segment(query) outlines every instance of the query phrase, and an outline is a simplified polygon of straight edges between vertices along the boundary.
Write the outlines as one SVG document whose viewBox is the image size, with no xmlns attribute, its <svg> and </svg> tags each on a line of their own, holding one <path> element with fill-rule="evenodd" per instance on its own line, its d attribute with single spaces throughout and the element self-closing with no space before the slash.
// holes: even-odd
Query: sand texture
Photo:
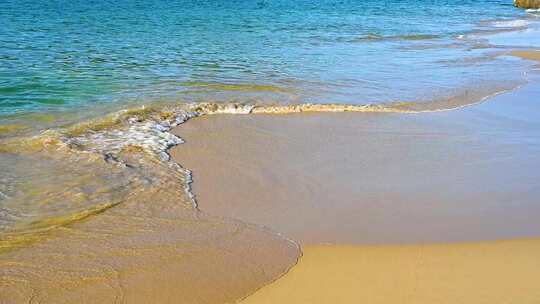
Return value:
<svg viewBox="0 0 540 304">
<path fill-rule="evenodd" d="M 438 303 L 443 304 L 468 303 L 483 304 L 514 303 L 529 304 L 540 303 L 540 240 L 520 240 L 515 241 L 445 245 L 410 246 L 305 246 L 303 258 L 286 276 L 259 291 L 241 303 L 252 304 L 275 303 L 309 303 L 313 304 L 334 303 L 412 303 L 419 304 Z"/>
</svg>

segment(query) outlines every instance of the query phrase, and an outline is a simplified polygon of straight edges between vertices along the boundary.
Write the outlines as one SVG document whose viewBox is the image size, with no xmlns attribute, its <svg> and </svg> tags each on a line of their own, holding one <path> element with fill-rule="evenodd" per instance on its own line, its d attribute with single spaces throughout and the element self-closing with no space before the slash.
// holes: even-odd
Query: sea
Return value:
<svg viewBox="0 0 540 304">
<path fill-rule="evenodd" d="M 153 236 L 142 237 L 135 232 L 175 231 L 191 248 L 208 246 L 216 235 L 227 234 L 231 242 L 227 248 L 237 248 L 238 227 L 276 240 L 282 237 L 249 225 L 205 215 L 202 220 L 195 194 L 191 193 L 191 171 L 170 160 L 168 150 L 184 141 L 168 131 L 196 116 L 224 113 L 245 114 L 256 112 L 340 111 L 413 113 L 454 110 L 488 100 L 491 96 L 518 89 L 527 83 L 538 68 L 536 63 L 512 56 L 513 51 L 540 48 L 540 11 L 514 8 L 511 0 L 105 0 L 3 0 L 0 4 L 0 261 L 10 261 L 11 268 L 0 274 L 0 287 L 17 289 L 7 301 L 27 301 L 30 296 L 55 302 L 50 293 L 35 291 L 52 289 L 45 279 L 66 268 L 66 253 L 58 253 L 56 248 L 69 243 L 73 249 L 93 247 L 96 251 L 91 269 L 103 264 L 102 256 L 119 243 L 123 249 L 137 245 L 165 248 L 170 255 L 180 248 L 175 240 Z M 14 265 L 25 256 L 33 263 L 51 263 L 38 275 Z M 85 269 L 62 276 L 70 287 L 76 279 L 92 277 Z M 125 242 L 113 238 L 103 231 L 119 231 Z M 294 244 L 275 242 L 287 250 L 296 251 Z M 277 274 L 270 271 L 260 281 L 271 281 Z M 113 259 L 122 267 L 124 253 Z M 139 260 L 128 263 L 135 268 Z"/>
</svg>

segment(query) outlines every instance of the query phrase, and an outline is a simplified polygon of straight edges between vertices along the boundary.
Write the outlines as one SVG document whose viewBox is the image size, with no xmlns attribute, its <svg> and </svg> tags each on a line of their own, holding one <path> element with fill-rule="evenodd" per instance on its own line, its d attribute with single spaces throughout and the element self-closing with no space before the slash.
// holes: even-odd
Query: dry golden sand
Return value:
<svg viewBox="0 0 540 304">
<path fill-rule="evenodd" d="M 479 304 L 510 303 L 531 304 L 540 302 L 540 240 L 521 240 L 515 241 L 443 245 L 409 246 L 304 246 L 304 256 L 300 261 L 286 276 L 262 289 L 242 302 L 246 304 L 285 303 L 308 303 L 312 304 L 323 303 L 384 303 L 419 304 L 470 303 Z"/>
</svg>

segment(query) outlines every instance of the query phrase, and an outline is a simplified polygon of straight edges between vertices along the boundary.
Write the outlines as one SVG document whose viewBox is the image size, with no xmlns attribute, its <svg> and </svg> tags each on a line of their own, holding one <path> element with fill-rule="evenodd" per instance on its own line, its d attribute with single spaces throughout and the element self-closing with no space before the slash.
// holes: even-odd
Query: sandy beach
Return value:
<svg viewBox="0 0 540 304">
<path fill-rule="evenodd" d="M 447 1 L 224 0 L 204 1 L 166 0 L 24 1 L 4 0 L 0 12 L 0 304 L 37 303 L 151 303 L 220 304 L 227 303 L 520 304 L 540 304 L 540 11 L 514 8 L 509 0 Z"/>
<path fill-rule="evenodd" d="M 158 109 L 145 107 L 111 114 L 101 119 L 76 124 L 61 132 L 44 132 L 35 137 L 15 138 L 2 146 L 2 219 L 6 230 L 0 239 L 0 302 L 103 303 L 232 303 L 241 299 L 254 303 L 355 303 L 361 300 L 374 303 L 538 303 L 540 213 L 539 204 L 540 130 L 539 116 L 540 82 L 536 73 L 529 73 L 529 84 L 466 107 L 416 113 L 410 108 L 363 105 L 294 105 L 290 106 L 201 103 Z M 535 58 L 536 52 L 515 53 L 526 59 Z M 27 176 L 22 184 L 15 176 Z"/>
<path fill-rule="evenodd" d="M 176 161 L 193 170 L 193 187 L 200 208 L 208 212 L 259 224 L 290 237 L 301 245 L 303 255 L 298 263 L 282 278 L 246 298 L 245 303 L 418 303 L 536 303 L 540 301 L 539 284 L 540 226 L 536 218 L 540 188 L 535 181 L 540 178 L 538 171 L 525 169 L 540 166 L 540 125 L 535 118 L 539 114 L 535 104 L 540 96 L 540 86 L 533 82 L 519 90 L 493 97 L 485 103 L 449 112 L 413 114 L 359 113 L 322 113 L 275 115 L 224 115 L 200 117 L 174 130 L 186 143 L 173 149 L 171 154 Z M 524 53 L 522 57 L 528 58 L 536 54 Z"/>
<path fill-rule="evenodd" d="M 324 246 L 304 246 L 304 255 L 300 261 L 286 276 L 264 288 L 242 302 L 250 304 L 277 303 L 411 303 L 475 303 L 480 304 L 503 303 L 538 303 L 540 296 L 538 285 L 540 277 L 540 240 L 521 240 L 500 242 L 417 246 Z"/>
</svg>

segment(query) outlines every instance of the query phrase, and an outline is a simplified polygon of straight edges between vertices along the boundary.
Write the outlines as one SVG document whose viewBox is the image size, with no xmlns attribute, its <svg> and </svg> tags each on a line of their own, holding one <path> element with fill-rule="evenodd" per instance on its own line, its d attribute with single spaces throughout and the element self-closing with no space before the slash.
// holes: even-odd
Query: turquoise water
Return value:
<svg viewBox="0 0 540 304">
<path fill-rule="evenodd" d="M 108 302 L 116 302 L 125 294 L 123 278 L 148 269 L 160 271 L 174 259 L 188 259 L 182 269 L 195 270 L 204 265 L 209 271 L 196 271 L 195 277 L 230 282 L 247 275 L 214 267 L 214 262 L 264 275 L 266 283 L 278 277 L 261 266 L 274 252 L 261 244 L 273 239 L 291 247 L 291 241 L 258 226 L 202 214 L 191 188 L 192 172 L 171 160 L 168 150 L 183 141 L 169 131 L 199 114 L 293 111 L 300 109 L 347 110 L 410 113 L 453 109 L 479 102 L 492 95 L 515 88 L 534 78 L 535 63 L 510 56 L 510 51 L 540 47 L 539 13 L 514 8 L 509 0 L 318 0 L 216 0 L 212 1 L 150 0 L 42 0 L 1 0 L 0 9 L 0 265 L 0 302 L 80 302 L 104 281 Z M 506 105 L 496 114 L 481 115 L 482 109 L 455 124 L 471 124 L 481 138 L 525 154 L 537 146 L 537 128 L 519 117 L 505 118 Z M 478 163 L 487 164 L 499 155 L 515 161 L 526 172 L 505 187 L 529 181 L 536 159 L 526 163 L 513 155 L 487 153 Z M 458 135 L 464 145 L 452 148 L 474 158 L 486 147 L 471 142 L 468 131 Z M 435 129 L 409 135 L 429 141 L 447 133 L 430 113 Z M 378 113 L 369 119 L 400 119 L 414 116 Z M 536 111 L 512 104 L 514 114 L 529 111 L 535 120 Z M 216 283 L 200 280 L 201 288 L 188 284 L 190 290 L 201 290 Z M 394 147 L 407 158 L 411 151 L 399 143 Z M 354 156 L 368 163 L 371 146 L 366 142 L 368 154 Z M 486 189 L 498 188 L 489 179 L 480 181 Z M 325 106 L 301 105 L 285 106 L 300 103 L 333 104 Z M 266 253 L 255 260 L 254 248 Z M 176 282 L 175 277 L 164 274 L 158 277 Z M 283 261 L 296 261 L 296 245 L 293 255 Z M 410 136 L 398 131 L 394 136 Z M 230 263 L 232 256 L 241 263 Z"/>
<path fill-rule="evenodd" d="M 7 116 L 32 112 L 78 111 L 82 109 L 119 108 L 154 101 L 178 102 L 183 100 L 240 101 L 275 103 L 295 103 L 300 102 L 361 104 L 400 101 L 429 101 L 436 97 L 457 95 L 464 90 L 519 83 L 527 64 L 514 59 L 498 56 L 506 47 L 492 45 L 487 36 L 498 33 L 513 33 L 535 21 L 535 16 L 512 7 L 510 0 L 358 1 L 247 0 L 233 1 L 140 1 L 130 0 L 108 1 L 7 1 L 2 2 L 0 12 L 0 115 Z M 505 23 L 517 19 L 527 23 Z"/>
</svg>

